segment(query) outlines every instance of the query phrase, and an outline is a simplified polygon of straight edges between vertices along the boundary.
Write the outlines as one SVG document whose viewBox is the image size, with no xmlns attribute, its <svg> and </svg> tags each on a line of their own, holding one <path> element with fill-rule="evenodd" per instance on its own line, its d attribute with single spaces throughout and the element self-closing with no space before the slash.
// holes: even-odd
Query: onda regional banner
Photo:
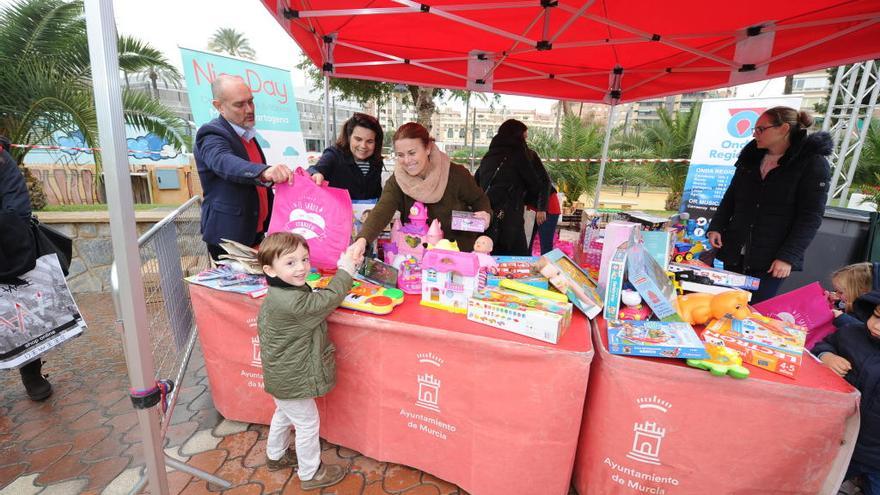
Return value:
<svg viewBox="0 0 880 495">
<path fill-rule="evenodd" d="M 721 201 L 734 173 L 734 166 L 740 152 L 752 139 L 753 127 L 760 116 L 766 109 L 778 106 L 800 107 L 801 96 L 786 96 L 784 97 L 704 100 L 702 106 L 680 210 L 689 213 L 692 219 L 696 219 L 698 231 L 694 232 L 699 236 L 705 234 L 705 229 Z"/>
<path fill-rule="evenodd" d="M 289 71 L 244 60 L 189 49 L 181 48 L 184 71 L 193 118 L 197 128 L 220 115 L 212 104 L 211 82 L 220 74 L 240 75 L 249 86 L 254 96 L 257 139 L 264 152 L 268 164 L 284 163 L 292 167 L 306 167 L 305 149 L 298 113 Z"/>
</svg>

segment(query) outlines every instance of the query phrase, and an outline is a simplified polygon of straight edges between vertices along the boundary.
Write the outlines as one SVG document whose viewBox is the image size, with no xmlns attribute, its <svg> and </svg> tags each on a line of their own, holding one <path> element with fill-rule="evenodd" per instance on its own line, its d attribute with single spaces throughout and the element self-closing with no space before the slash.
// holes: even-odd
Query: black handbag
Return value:
<svg viewBox="0 0 880 495">
<path fill-rule="evenodd" d="M 63 272 L 66 277 L 69 272 L 69 267 L 72 256 L 72 239 L 57 230 L 39 222 L 36 217 L 31 217 L 31 224 L 36 244 L 36 249 L 38 257 L 48 254 L 56 253 Z"/>
<path fill-rule="evenodd" d="M 505 207 L 493 205 L 493 214 L 489 226 L 484 233 L 491 238 L 494 244 L 498 243 L 501 232 L 501 225 L 505 216 Z M 490 191 L 491 191 L 496 177 L 507 160 L 508 156 L 506 154 L 494 172 L 486 188 L 485 193 L 491 200 Z M 505 199 L 505 206 L 509 200 L 510 194 L 503 195 Z"/>
</svg>

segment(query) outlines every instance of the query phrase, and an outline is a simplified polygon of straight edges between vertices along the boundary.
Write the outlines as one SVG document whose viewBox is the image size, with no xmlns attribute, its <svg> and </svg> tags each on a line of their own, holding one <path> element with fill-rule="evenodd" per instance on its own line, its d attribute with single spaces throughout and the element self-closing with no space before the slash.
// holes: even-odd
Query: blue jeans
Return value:
<svg viewBox="0 0 880 495">
<path fill-rule="evenodd" d="M 774 297 L 777 293 L 781 285 L 786 279 L 773 277 L 771 274 L 764 272 L 765 273 L 752 272 L 747 275 L 760 278 L 760 282 L 759 289 L 753 293 L 750 304 L 755 304 Z"/>
<path fill-rule="evenodd" d="M 529 243 L 528 251 L 531 256 L 535 237 L 538 237 L 540 244 L 540 251 L 542 255 L 545 254 L 553 249 L 553 242 L 560 214 L 547 214 L 545 222 L 539 225 L 535 222 L 532 238 Z"/>
<path fill-rule="evenodd" d="M 850 479 L 858 476 L 862 476 L 863 482 L 862 491 L 864 495 L 880 495 L 880 468 L 863 464 L 855 461 L 851 461 L 844 479 Z"/>
</svg>

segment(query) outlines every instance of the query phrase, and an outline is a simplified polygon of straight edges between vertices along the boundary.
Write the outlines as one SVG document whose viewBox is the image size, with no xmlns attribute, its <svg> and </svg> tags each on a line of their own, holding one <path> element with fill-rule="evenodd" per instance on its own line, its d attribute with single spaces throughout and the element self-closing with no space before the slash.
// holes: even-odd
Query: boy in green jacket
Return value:
<svg viewBox="0 0 880 495">
<path fill-rule="evenodd" d="M 349 249 L 340 256 L 337 273 L 325 290 L 313 291 L 305 282 L 311 268 L 307 241 L 300 235 L 284 232 L 268 235 L 259 246 L 258 259 L 267 277 L 269 289 L 259 314 L 258 324 L 265 389 L 274 398 L 276 409 L 270 425 L 266 447 L 269 471 L 289 467 L 297 469 L 303 491 L 334 485 L 345 477 L 342 466 L 320 464 L 319 416 L 314 398 L 327 394 L 335 384 L 335 348 L 328 336 L 326 319 L 341 303 L 352 287 L 352 276 L 355 272 L 355 261 Z M 290 426 L 296 428 L 295 451 L 290 450 Z"/>
</svg>

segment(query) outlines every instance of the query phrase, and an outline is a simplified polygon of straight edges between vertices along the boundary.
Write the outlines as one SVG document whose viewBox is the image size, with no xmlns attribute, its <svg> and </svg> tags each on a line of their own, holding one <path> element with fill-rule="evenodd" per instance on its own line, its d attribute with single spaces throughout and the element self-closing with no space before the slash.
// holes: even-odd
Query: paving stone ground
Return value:
<svg viewBox="0 0 880 495">
<path fill-rule="evenodd" d="M 41 404 L 28 400 L 17 372 L 0 372 L 0 495 L 127 494 L 139 479 L 144 463 L 137 418 L 127 397 L 128 381 L 121 340 L 115 329 L 113 305 L 109 294 L 82 294 L 75 298 L 89 327 L 85 334 L 48 354 L 44 368 L 54 389 L 53 397 Z M 397 495 L 464 495 L 466 491 L 431 475 L 405 466 L 377 461 L 352 450 L 324 442 L 322 461 L 345 466 L 348 474 L 339 485 L 321 490 L 301 491 L 297 476 L 288 469 L 272 472 L 266 469 L 265 446 L 268 427 L 227 421 L 214 409 L 201 353 L 197 346 L 187 372 L 166 438 L 165 448 L 169 455 L 232 482 L 234 487 L 225 491 L 182 472 L 170 471 L 168 477 L 171 495 L 223 494 L 246 495 L 278 494 Z"/>
</svg>

